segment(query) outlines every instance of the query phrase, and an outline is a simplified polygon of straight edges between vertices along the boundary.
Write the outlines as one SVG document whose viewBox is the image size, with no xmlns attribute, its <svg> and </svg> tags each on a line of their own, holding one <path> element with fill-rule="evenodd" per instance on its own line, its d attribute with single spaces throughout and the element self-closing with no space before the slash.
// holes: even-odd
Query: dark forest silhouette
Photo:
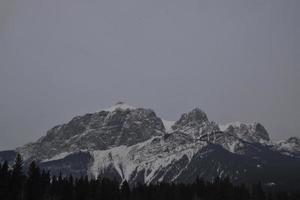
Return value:
<svg viewBox="0 0 300 200">
<path fill-rule="evenodd" d="M 300 200 L 300 194 L 276 191 L 268 192 L 264 191 L 260 182 L 247 188 L 244 184 L 238 185 L 233 185 L 228 178 L 222 179 L 216 178 L 210 183 L 199 178 L 192 184 L 185 184 L 163 183 L 152 185 L 139 184 L 131 188 L 126 180 L 122 183 L 105 178 L 90 179 L 86 176 L 79 178 L 74 178 L 71 176 L 51 176 L 49 172 L 40 169 L 34 161 L 30 164 L 27 173 L 23 172 L 23 159 L 18 154 L 13 165 L 10 169 L 8 162 L 0 163 L 0 200 Z"/>
</svg>

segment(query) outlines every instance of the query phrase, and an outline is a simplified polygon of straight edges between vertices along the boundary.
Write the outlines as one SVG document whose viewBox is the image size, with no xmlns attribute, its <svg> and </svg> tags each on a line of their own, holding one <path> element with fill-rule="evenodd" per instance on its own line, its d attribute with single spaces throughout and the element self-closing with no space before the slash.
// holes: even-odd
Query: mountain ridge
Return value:
<svg viewBox="0 0 300 200">
<path fill-rule="evenodd" d="M 290 172 L 295 171 L 295 167 L 300 167 L 300 162 L 298 149 L 299 145 L 297 138 L 289 139 L 284 142 L 272 142 L 266 129 L 259 123 L 233 123 L 223 127 L 214 122 L 209 120 L 205 112 L 197 107 L 189 112 L 182 114 L 178 120 L 174 122 L 167 121 L 158 117 L 152 109 L 136 108 L 121 102 L 108 109 L 94 113 L 75 117 L 67 123 L 53 127 L 42 137 L 35 142 L 25 145 L 14 150 L 23 156 L 26 162 L 34 160 L 38 161 L 42 167 L 56 173 L 62 170 L 65 174 L 88 175 L 92 177 L 101 176 L 122 180 L 126 179 L 130 184 L 143 183 L 148 184 L 162 182 L 192 182 L 195 177 L 200 176 L 210 179 L 217 176 L 222 177 L 228 176 L 237 182 L 258 180 L 261 176 L 265 173 L 263 180 L 266 184 L 271 182 L 280 185 L 290 184 L 286 170 Z M 0 161 L 4 159 L 6 154 L 0 151 Z M 286 148 L 291 143 L 293 148 Z M 267 172 L 272 168 L 273 173 Z M 277 163 L 285 161 L 282 165 Z M 78 159 L 82 162 L 79 166 Z"/>
</svg>

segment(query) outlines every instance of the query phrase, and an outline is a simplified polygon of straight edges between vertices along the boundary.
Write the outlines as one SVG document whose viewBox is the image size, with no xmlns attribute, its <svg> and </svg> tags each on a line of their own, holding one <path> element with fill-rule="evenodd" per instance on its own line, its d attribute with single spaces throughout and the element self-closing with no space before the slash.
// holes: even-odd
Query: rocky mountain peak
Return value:
<svg viewBox="0 0 300 200">
<path fill-rule="evenodd" d="M 300 147 L 300 138 L 298 137 L 291 137 L 287 139 L 287 142 L 292 144 L 299 145 Z"/>
<path fill-rule="evenodd" d="M 184 114 L 176 122 L 163 120 L 156 115 L 152 109 L 137 108 L 120 102 L 110 108 L 102 111 L 75 117 L 70 121 L 64 124 L 56 126 L 48 131 L 46 135 L 35 142 L 26 145 L 13 152 L 0 152 L 0 160 L 12 157 L 19 151 L 26 161 L 37 160 L 46 170 L 50 170 L 55 173 L 73 173 L 81 176 L 85 174 L 94 177 L 98 176 L 128 180 L 130 184 L 143 183 L 148 184 L 162 182 L 192 182 L 195 177 L 199 176 L 209 180 L 217 176 L 222 177 L 229 176 L 234 180 L 244 180 L 248 177 L 260 179 L 262 173 L 267 174 L 271 171 L 276 176 L 267 177 L 266 181 L 282 175 L 275 183 L 281 182 L 286 173 L 282 173 L 283 168 L 274 171 L 274 167 L 278 167 L 278 163 L 286 164 L 286 171 L 296 174 L 294 171 L 300 167 L 300 152 L 300 139 L 295 137 L 276 143 L 269 143 L 270 138 L 265 128 L 259 123 L 245 123 L 239 122 L 231 123 L 225 126 L 220 126 L 214 122 L 208 120 L 206 113 L 198 108 Z M 291 168 L 297 162 L 295 166 Z"/>
<path fill-rule="evenodd" d="M 210 122 L 207 117 L 206 113 L 202 110 L 198 108 L 196 108 L 191 111 L 187 113 L 182 114 L 179 120 L 175 122 L 172 128 L 175 132 L 176 131 L 182 132 L 191 135 L 194 139 L 199 138 L 206 134 L 210 134 L 218 130 L 218 126 L 213 122 Z"/>
<path fill-rule="evenodd" d="M 257 122 L 253 123 L 233 122 L 235 123 L 230 123 L 226 125 L 220 126 L 220 129 L 225 132 L 235 135 L 235 136 L 248 142 L 252 142 L 263 143 L 270 141 L 270 138 L 268 133 L 264 126 Z"/>
<path fill-rule="evenodd" d="M 187 113 L 182 114 L 179 120 L 175 122 L 174 126 L 176 127 L 180 126 L 193 125 L 200 125 L 206 122 L 208 122 L 208 120 L 207 116 L 205 112 L 198 108 L 196 108 L 191 111 Z"/>
<path fill-rule="evenodd" d="M 285 154 L 292 155 L 298 157 L 300 157 L 300 138 L 298 137 L 291 137 L 286 140 L 280 141 L 275 145 L 275 149 L 284 152 Z"/>
<path fill-rule="evenodd" d="M 125 110 L 129 109 L 127 110 L 137 109 L 133 106 L 129 105 L 124 102 L 120 102 L 122 101 L 118 102 L 114 105 L 111 107 L 104 110 L 105 111 L 112 112 L 116 110 Z"/>
<path fill-rule="evenodd" d="M 64 152 L 74 152 L 82 150 L 103 150 L 122 145 L 130 146 L 147 140 L 154 136 L 163 135 L 165 128 L 161 119 L 157 117 L 154 111 L 150 109 L 138 108 L 134 108 L 123 103 L 119 103 L 109 109 L 95 113 L 75 117 L 70 122 L 54 127 L 47 132 L 46 136 L 39 139 L 36 143 L 32 143 L 21 148 L 20 147 L 20 152 L 27 157 L 34 157 L 37 159 L 45 159 Z"/>
</svg>

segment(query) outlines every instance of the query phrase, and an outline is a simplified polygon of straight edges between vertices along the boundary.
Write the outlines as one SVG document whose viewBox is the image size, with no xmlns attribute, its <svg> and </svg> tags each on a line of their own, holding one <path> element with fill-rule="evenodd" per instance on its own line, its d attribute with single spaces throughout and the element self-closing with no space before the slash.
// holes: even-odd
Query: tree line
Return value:
<svg viewBox="0 0 300 200">
<path fill-rule="evenodd" d="M 254 184 L 249 188 L 243 184 L 239 185 L 235 185 L 230 182 L 229 178 L 222 179 L 216 178 L 212 181 L 206 181 L 197 177 L 195 182 L 191 184 L 160 183 L 153 185 L 138 184 L 134 186 L 130 187 L 126 180 L 120 183 L 115 180 L 111 180 L 106 178 L 97 177 L 96 179 L 90 179 L 86 176 L 75 179 L 72 175 L 66 176 L 52 176 L 49 171 L 41 170 L 35 162 L 31 162 L 26 173 L 24 170 L 24 164 L 21 156 L 17 155 L 14 164 L 10 167 L 7 161 L 0 163 L 0 200 L 300 200 L 300 195 L 295 193 L 279 192 L 268 192 L 264 191 L 261 183 Z"/>
</svg>

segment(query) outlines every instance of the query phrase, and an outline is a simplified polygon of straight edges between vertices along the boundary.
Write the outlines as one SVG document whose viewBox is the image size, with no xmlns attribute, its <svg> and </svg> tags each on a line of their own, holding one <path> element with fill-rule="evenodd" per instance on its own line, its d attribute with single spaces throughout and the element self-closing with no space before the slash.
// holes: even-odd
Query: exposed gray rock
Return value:
<svg viewBox="0 0 300 200">
<path fill-rule="evenodd" d="M 300 159 L 300 138 L 296 137 L 291 137 L 286 140 L 280 141 L 275 144 L 274 149 L 275 150 L 282 152 L 284 154 L 292 156 L 299 157 Z"/>
<path fill-rule="evenodd" d="M 41 167 L 51 170 L 55 175 L 61 171 L 65 174 L 71 173 L 77 176 L 83 175 L 108 177 L 120 180 L 126 179 L 130 184 L 143 183 L 148 184 L 162 182 L 193 182 L 197 176 L 210 180 L 216 176 L 224 177 L 228 176 L 236 182 L 255 182 L 259 180 L 285 185 L 294 184 L 293 180 L 299 176 L 290 176 L 289 173 L 295 173 L 300 167 L 300 161 L 298 157 L 300 150 L 300 139 L 294 137 L 273 145 L 265 128 L 260 123 L 232 123 L 225 126 L 221 126 L 209 120 L 205 112 L 198 108 L 184 114 L 175 123 L 160 119 L 152 109 L 135 108 L 121 102 L 110 108 L 96 113 L 75 117 L 68 123 L 56 126 L 49 130 L 45 136 L 34 142 L 19 148 L 15 151 L 0 152 L 0 161 L 9 158 L 11 162 L 14 155 L 19 151 L 27 163 L 34 159 L 40 162 Z"/>
<path fill-rule="evenodd" d="M 223 130 L 223 131 L 231 134 L 236 136 L 237 137 L 248 142 L 264 143 L 268 143 L 270 140 L 269 134 L 268 133 L 264 127 L 259 123 L 246 123 L 237 122 L 229 124 Z"/>
<path fill-rule="evenodd" d="M 195 138 L 203 137 L 205 135 L 209 135 L 216 131 L 220 130 L 219 129 L 217 124 L 209 121 L 205 112 L 198 108 L 196 108 L 191 111 L 182 115 L 181 116 L 179 120 L 175 122 L 176 123 L 172 126 L 172 130 L 182 132 L 190 135 L 194 137 Z"/>
<path fill-rule="evenodd" d="M 88 114 L 76 117 L 66 124 L 56 126 L 48 131 L 45 137 L 40 138 L 36 143 L 31 143 L 20 148 L 17 149 L 24 157 L 26 159 L 39 159 L 37 160 L 48 159 L 63 152 L 75 152 L 85 150 L 104 150 L 115 146 L 126 145 L 130 146 L 149 139 L 154 136 L 163 135 L 164 131 L 164 126 L 161 119 L 157 117 L 153 110 L 140 108 L 134 109 L 127 109 L 117 108 L 111 111 L 103 111 L 92 114 Z"/>
</svg>

